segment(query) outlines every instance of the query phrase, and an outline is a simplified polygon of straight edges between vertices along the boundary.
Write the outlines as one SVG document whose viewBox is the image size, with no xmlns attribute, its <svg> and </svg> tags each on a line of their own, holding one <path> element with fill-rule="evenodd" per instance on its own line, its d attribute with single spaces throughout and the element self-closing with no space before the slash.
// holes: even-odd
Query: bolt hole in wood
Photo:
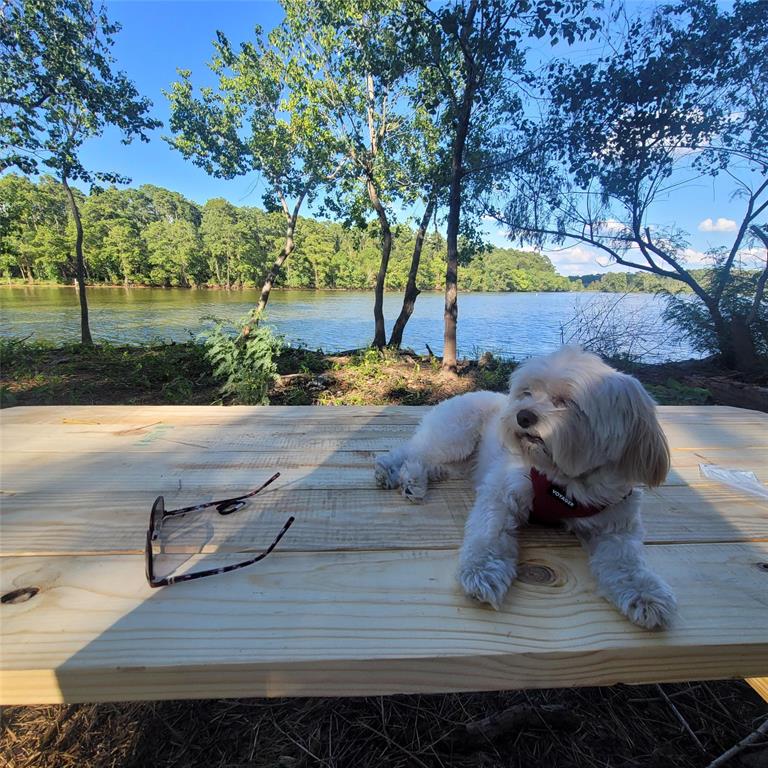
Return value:
<svg viewBox="0 0 768 768">
<path fill-rule="evenodd" d="M 40 589 L 36 587 L 27 587 L 14 590 L 4 594 L 0 598 L 0 603 L 5 604 L 14 604 L 26 602 L 37 595 Z"/>
</svg>

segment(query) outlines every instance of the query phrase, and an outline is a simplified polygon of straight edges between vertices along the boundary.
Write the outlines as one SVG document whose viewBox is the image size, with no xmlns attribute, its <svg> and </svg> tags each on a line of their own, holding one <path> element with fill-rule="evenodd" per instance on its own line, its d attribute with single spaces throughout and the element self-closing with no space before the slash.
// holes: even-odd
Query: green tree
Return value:
<svg viewBox="0 0 768 768">
<path fill-rule="evenodd" d="M 446 107 L 442 107 L 436 102 L 425 103 L 415 89 L 411 102 L 413 113 L 410 128 L 405 137 L 403 153 L 406 173 L 410 183 L 409 193 L 404 196 L 423 205 L 422 215 L 418 222 L 413 243 L 401 310 L 393 326 L 388 345 L 397 349 L 401 346 L 405 328 L 415 308 L 415 304 L 419 294 L 418 280 L 422 254 L 430 222 L 435 218 L 444 199 L 449 177 L 449 154 L 442 138 Z"/>
<path fill-rule="evenodd" d="M 671 305 L 672 314 L 689 332 L 698 328 L 725 366 L 749 370 L 760 365 L 768 354 L 764 331 L 768 323 L 768 306 L 765 300 L 768 260 L 756 271 L 745 270 L 744 251 L 751 241 L 763 242 L 768 208 L 768 20 L 764 3 L 754 0 L 737 0 L 727 9 L 712 0 L 679 0 L 647 15 L 642 12 L 627 22 L 625 29 L 612 29 L 603 57 L 582 66 L 561 60 L 548 69 L 541 86 L 548 88 L 553 102 L 546 149 L 529 153 L 530 165 L 510 184 L 511 201 L 505 218 L 514 233 L 534 242 L 571 240 L 588 243 L 609 256 L 616 263 L 683 284 L 694 294 L 693 299 Z M 686 184 L 706 176 L 730 179 L 736 197 L 742 201 L 743 211 L 730 247 L 710 254 L 712 267 L 701 276 L 686 263 L 687 234 L 677 227 L 656 228 L 654 220 L 659 204 L 674 195 L 685 195 Z"/>
<path fill-rule="evenodd" d="M 43 280 L 71 281 L 74 271 L 72 252 L 74 232 L 69 223 L 67 212 L 67 203 L 63 188 L 48 176 L 43 176 L 37 185 L 26 178 L 11 174 L 0 179 L 0 246 L 4 267 L 10 277 L 16 268 L 20 276 L 26 281 Z M 83 196 L 76 190 L 78 197 Z"/>
<path fill-rule="evenodd" d="M 123 282 L 126 286 L 133 282 L 145 282 L 148 277 L 148 255 L 146 244 L 141 236 L 141 231 L 151 217 L 148 197 L 137 190 L 121 190 L 113 186 L 106 189 L 94 189 L 82 206 L 82 218 L 85 235 L 84 248 L 89 255 L 90 279 L 112 283 Z"/>
<path fill-rule="evenodd" d="M 164 221 L 170 223 L 179 220 L 187 221 L 197 228 L 200 224 L 202 218 L 200 208 L 193 202 L 187 199 L 180 193 L 153 185 L 145 184 L 138 189 L 139 193 L 146 197 L 145 225 L 153 221 Z"/>
<path fill-rule="evenodd" d="M 206 268 L 202 254 L 202 244 L 197 230 L 193 223 L 182 219 L 171 221 L 154 221 L 147 227 L 145 235 L 149 252 L 150 278 L 154 284 L 168 286 L 190 287 L 194 284 L 205 282 Z"/>
<path fill-rule="evenodd" d="M 240 274 L 239 263 L 239 255 L 242 243 L 241 238 L 243 232 L 239 222 L 236 208 L 224 199 L 216 198 L 206 202 L 202 209 L 200 232 L 203 247 L 207 257 L 208 266 L 218 285 L 230 289 L 235 278 Z"/>
<path fill-rule="evenodd" d="M 322 184 L 333 172 L 333 142 L 318 115 L 317 105 L 306 92 L 295 87 L 297 72 L 295 60 L 281 45 L 276 31 L 264 40 L 261 29 L 255 29 L 256 41 L 243 43 L 236 51 L 222 32 L 217 32 L 214 57 L 208 66 L 218 78 L 217 88 L 204 88 L 196 96 L 189 71 L 179 71 L 180 80 L 172 84 L 168 97 L 171 108 L 170 126 L 175 136 L 167 141 L 187 158 L 214 176 L 226 179 L 257 172 L 268 184 L 264 199 L 270 210 L 281 210 L 284 217 L 284 242 L 274 264 L 264 278 L 260 300 L 254 314 L 258 317 L 266 306 L 272 288 L 284 264 L 294 249 L 296 225 L 302 205 L 317 194 Z"/>
<path fill-rule="evenodd" d="M 148 276 L 148 251 L 146 243 L 139 233 L 137 228 L 133 223 L 126 221 L 117 221 L 109 229 L 101 245 L 100 252 L 104 261 L 116 267 L 111 283 L 121 279 L 127 285 L 144 282 Z"/>
<path fill-rule="evenodd" d="M 0 123 L 0 145 L 3 167 L 17 165 L 27 172 L 36 170 L 39 162 L 57 175 L 65 190 L 76 232 L 75 248 L 81 316 L 81 336 L 83 344 L 92 344 L 88 318 L 82 224 L 77 197 L 69 182 L 123 181 L 116 173 L 92 173 L 80 163 L 79 152 L 86 139 L 101 136 L 107 126 L 118 127 L 126 143 L 137 137 L 148 141 L 146 131 L 161 125 L 147 115 L 151 103 L 140 96 L 132 82 L 121 72 L 113 72 L 110 50 L 119 26 L 109 22 L 104 12 L 95 10 L 92 0 L 26 0 L 22 2 L 11 0 L 3 5 L 4 19 L 0 50 L 0 93 L 4 109 Z"/>
<path fill-rule="evenodd" d="M 523 132 L 528 123 L 524 118 L 522 96 L 529 75 L 525 68 L 524 44 L 529 35 L 538 38 L 549 37 L 554 44 L 561 37 L 570 42 L 595 30 L 596 22 L 590 18 L 578 19 L 589 2 L 579 0 L 451 0 L 434 9 L 424 0 L 409 2 L 409 28 L 414 36 L 422 37 L 419 86 L 420 97 L 428 109 L 441 102 L 447 105 L 442 126 L 447 141 L 450 167 L 448 177 L 443 369 L 456 372 L 458 301 L 458 267 L 461 260 L 460 236 L 468 242 L 477 241 L 476 221 L 483 209 L 477 204 L 494 191 L 499 183 L 499 174 L 518 162 L 519 154 L 510 149 L 504 137 L 517 124 Z"/>
<path fill-rule="evenodd" d="M 387 344 L 382 302 L 392 249 L 394 216 L 392 204 L 404 182 L 401 171 L 401 151 L 411 126 L 405 111 L 406 79 L 411 66 L 410 47 L 396 23 L 400 4 L 397 0 L 283 0 L 286 17 L 275 38 L 284 50 L 290 51 L 298 76 L 293 86 L 297 98 L 308 98 L 315 107 L 320 121 L 330 132 L 344 172 L 340 175 L 335 197 L 326 201 L 335 211 L 359 226 L 364 226 L 370 214 L 375 215 L 380 249 L 380 257 L 374 285 L 374 327 L 373 346 L 382 348 Z"/>
</svg>

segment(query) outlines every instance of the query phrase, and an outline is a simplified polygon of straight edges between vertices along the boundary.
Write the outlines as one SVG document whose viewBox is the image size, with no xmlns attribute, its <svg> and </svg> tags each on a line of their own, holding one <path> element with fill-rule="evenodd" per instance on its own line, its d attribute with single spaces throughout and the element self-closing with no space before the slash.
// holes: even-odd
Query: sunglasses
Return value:
<svg viewBox="0 0 768 768">
<path fill-rule="evenodd" d="M 155 576 L 154 545 L 158 541 L 161 529 L 166 520 L 213 507 L 223 516 L 234 513 L 246 505 L 248 499 L 253 497 L 279 477 L 281 473 L 276 473 L 258 488 L 242 496 L 171 510 L 165 509 L 163 496 L 159 496 L 152 506 L 146 538 L 145 555 L 145 569 L 147 581 L 151 587 L 155 588 L 229 572 L 255 564 L 269 555 L 275 548 L 294 521 L 294 516 L 290 517 L 269 547 L 258 555 L 247 560 L 212 569 L 159 578 Z"/>
</svg>

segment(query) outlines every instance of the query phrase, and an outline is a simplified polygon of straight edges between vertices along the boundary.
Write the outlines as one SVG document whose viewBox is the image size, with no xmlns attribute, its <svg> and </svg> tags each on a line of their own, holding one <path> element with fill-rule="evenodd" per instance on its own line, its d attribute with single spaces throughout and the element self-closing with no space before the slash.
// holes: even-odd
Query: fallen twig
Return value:
<svg viewBox="0 0 768 768">
<path fill-rule="evenodd" d="M 768 733 L 768 718 L 761 725 L 750 734 L 710 763 L 706 768 L 716 768 L 722 765 L 744 749 L 762 735 Z"/>
<path fill-rule="evenodd" d="M 537 728 L 554 726 L 560 728 L 571 729 L 578 725 L 577 717 L 569 708 L 563 705 L 543 705 L 539 706 L 521 705 L 516 705 L 477 721 L 466 723 L 464 727 L 464 733 L 454 734 L 454 741 L 459 740 L 463 737 L 473 741 L 477 740 L 492 741 L 524 728 L 531 727 Z"/>
<path fill-rule="evenodd" d="M 706 749 L 703 745 L 679 710 L 663 689 L 661 685 L 656 684 L 656 687 L 665 701 L 672 710 L 683 727 L 689 734 L 696 743 L 702 752 L 706 752 Z"/>
</svg>

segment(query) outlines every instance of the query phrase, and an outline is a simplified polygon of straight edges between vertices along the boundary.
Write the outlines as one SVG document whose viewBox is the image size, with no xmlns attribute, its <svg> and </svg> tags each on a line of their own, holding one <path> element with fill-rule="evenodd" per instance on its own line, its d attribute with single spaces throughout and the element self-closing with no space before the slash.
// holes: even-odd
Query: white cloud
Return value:
<svg viewBox="0 0 768 768">
<path fill-rule="evenodd" d="M 586 246 L 577 245 L 572 247 L 555 250 L 544 250 L 545 255 L 551 260 L 559 274 L 567 276 L 579 275 L 609 271 L 627 271 L 626 268 L 612 265 L 608 268 L 601 261 L 603 254 L 599 251 Z"/>
<path fill-rule="evenodd" d="M 736 221 L 721 217 L 715 221 L 711 218 L 707 218 L 698 224 L 699 231 L 706 232 L 730 232 L 736 230 Z"/>
<path fill-rule="evenodd" d="M 689 247 L 682 251 L 682 261 L 685 266 L 689 268 L 699 268 L 712 265 L 712 258 L 703 252 L 699 251 Z"/>
<path fill-rule="evenodd" d="M 600 223 L 600 228 L 608 232 L 619 232 L 625 229 L 625 225 L 617 220 L 610 219 Z"/>
</svg>

